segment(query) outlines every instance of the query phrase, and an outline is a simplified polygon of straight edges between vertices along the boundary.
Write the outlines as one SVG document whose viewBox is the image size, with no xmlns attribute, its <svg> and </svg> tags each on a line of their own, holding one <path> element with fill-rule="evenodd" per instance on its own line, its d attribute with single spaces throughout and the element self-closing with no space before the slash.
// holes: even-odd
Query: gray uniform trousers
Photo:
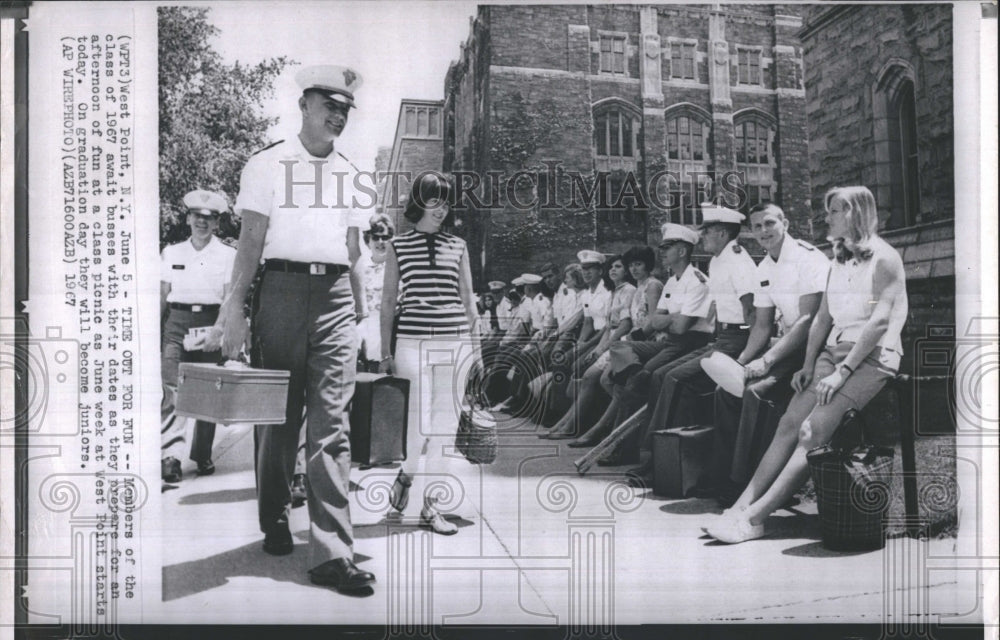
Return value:
<svg viewBox="0 0 1000 640">
<path fill-rule="evenodd" d="M 186 439 L 186 419 L 178 416 L 174 413 L 179 367 L 180 362 L 207 363 L 218 363 L 222 352 L 188 351 L 183 348 L 183 340 L 189 329 L 214 326 L 218 313 L 219 305 L 204 305 L 208 308 L 198 312 L 181 309 L 170 309 L 162 332 L 161 359 L 161 381 L 163 389 L 161 404 L 161 457 L 180 458 L 180 450 Z M 211 457 L 216 427 L 214 423 L 196 419 L 189 458 L 197 462 L 207 462 Z"/>
<path fill-rule="evenodd" d="M 794 373 L 802 367 L 805 347 L 773 364 L 768 374 L 747 384 L 742 397 L 737 397 L 720 388 L 716 390 L 714 399 L 715 427 L 714 459 L 713 466 L 718 482 L 730 481 L 739 487 L 745 486 L 755 471 L 757 465 L 773 438 L 779 417 L 784 413 L 794 392 L 791 387 L 791 379 Z"/>
<path fill-rule="evenodd" d="M 291 371 L 285 424 L 257 425 L 255 431 L 259 526 L 265 534 L 289 520 L 290 492 L 304 408 L 306 415 L 306 452 L 307 498 L 310 521 L 310 566 L 315 567 L 335 558 L 352 558 L 353 536 L 349 508 L 349 478 L 351 463 L 347 407 L 355 388 L 357 347 L 354 304 L 348 272 L 319 275 L 265 270 L 254 296 L 252 319 L 252 360 L 255 367 Z"/>
<path fill-rule="evenodd" d="M 715 341 L 653 372 L 649 393 L 649 421 L 646 434 L 642 442 L 642 449 L 651 450 L 652 431 L 698 424 L 710 424 L 712 416 L 702 415 L 700 397 L 713 393 L 717 386 L 701 367 L 701 360 L 714 352 L 719 352 L 735 359 L 745 348 L 750 331 L 736 327 L 720 328 Z"/>
</svg>

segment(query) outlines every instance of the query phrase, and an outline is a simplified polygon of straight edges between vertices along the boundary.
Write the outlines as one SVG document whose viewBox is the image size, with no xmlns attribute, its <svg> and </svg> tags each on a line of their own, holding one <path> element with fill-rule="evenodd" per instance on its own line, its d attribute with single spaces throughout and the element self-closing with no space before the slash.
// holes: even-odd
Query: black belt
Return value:
<svg viewBox="0 0 1000 640">
<path fill-rule="evenodd" d="M 716 323 L 717 331 L 749 332 L 749 326 L 732 323 Z"/>
<path fill-rule="evenodd" d="M 202 312 L 218 312 L 221 305 L 217 304 L 191 304 L 170 302 L 169 305 L 170 309 L 197 313 Z"/>
<path fill-rule="evenodd" d="M 298 262 L 280 259 L 267 259 L 265 262 L 265 270 L 278 271 L 290 273 L 303 273 L 313 275 L 332 275 L 339 276 L 348 271 L 350 267 L 340 264 L 312 263 Z"/>
</svg>

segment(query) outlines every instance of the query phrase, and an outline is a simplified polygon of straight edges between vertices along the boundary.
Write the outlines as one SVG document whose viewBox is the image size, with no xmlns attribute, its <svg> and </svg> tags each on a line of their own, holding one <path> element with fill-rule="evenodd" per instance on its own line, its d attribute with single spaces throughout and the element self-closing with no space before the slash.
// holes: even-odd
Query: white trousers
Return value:
<svg viewBox="0 0 1000 640">
<path fill-rule="evenodd" d="M 410 338 L 400 336 L 397 340 L 395 355 L 395 375 L 410 380 L 407 444 L 407 458 L 403 465 L 404 470 L 414 478 L 406 514 L 418 514 L 426 499 L 444 513 L 469 512 L 472 497 L 478 493 L 478 486 L 469 486 L 469 479 L 478 478 L 479 473 L 471 473 L 471 465 L 454 447 L 456 433 L 463 406 L 466 380 L 478 358 L 469 339 L 450 336 L 427 338 Z"/>
</svg>

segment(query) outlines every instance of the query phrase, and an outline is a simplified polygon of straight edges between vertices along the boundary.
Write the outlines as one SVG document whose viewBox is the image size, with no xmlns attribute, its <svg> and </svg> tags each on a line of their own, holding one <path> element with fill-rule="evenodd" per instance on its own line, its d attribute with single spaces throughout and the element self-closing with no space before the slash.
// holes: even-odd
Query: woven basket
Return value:
<svg viewBox="0 0 1000 640">
<path fill-rule="evenodd" d="M 883 548 L 885 542 L 885 514 L 891 501 L 891 476 L 894 452 L 891 448 L 863 445 L 848 450 L 828 445 L 811 450 L 807 456 L 811 475 L 815 484 L 823 545 L 830 550 L 870 550 Z"/>
<path fill-rule="evenodd" d="M 455 442 L 456 447 L 472 464 L 490 464 L 496 459 L 498 451 L 498 437 L 496 424 L 492 422 L 483 424 L 474 420 L 471 411 L 463 411 L 460 419 Z"/>
</svg>

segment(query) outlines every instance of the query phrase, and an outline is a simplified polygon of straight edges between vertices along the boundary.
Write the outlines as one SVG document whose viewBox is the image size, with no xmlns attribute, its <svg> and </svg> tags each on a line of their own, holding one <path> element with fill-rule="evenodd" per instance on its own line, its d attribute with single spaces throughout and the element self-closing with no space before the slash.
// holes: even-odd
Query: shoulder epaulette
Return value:
<svg viewBox="0 0 1000 640">
<path fill-rule="evenodd" d="M 696 278 L 703 284 L 707 282 L 707 276 L 706 276 L 699 270 L 694 268 L 693 272 Z"/>
<path fill-rule="evenodd" d="M 284 140 L 279 140 L 251 154 L 251 157 L 255 156 L 259 154 L 284 142 Z"/>
<path fill-rule="evenodd" d="M 797 239 L 796 241 L 798 245 L 805 249 L 809 251 L 814 251 L 817 249 L 816 248 L 808 243 L 805 242 Z"/>
</svg>

